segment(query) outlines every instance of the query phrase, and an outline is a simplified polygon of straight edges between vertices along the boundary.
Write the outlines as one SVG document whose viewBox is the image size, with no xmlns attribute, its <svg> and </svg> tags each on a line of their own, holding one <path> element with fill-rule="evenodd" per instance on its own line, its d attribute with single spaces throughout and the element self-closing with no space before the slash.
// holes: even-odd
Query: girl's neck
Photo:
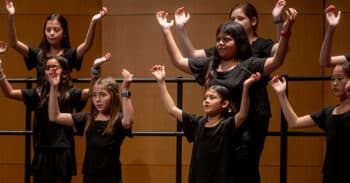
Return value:
<svg viewBox="0 0 350 183">
<path fill-rule="evenodd" d="M 224 71 L 228 71 L 234 68 L 239 62 L 239 61 L 235 59 L 230 59 L 232 60 L 222 60 L 218 67 L 217 71 L 221 72 Z"/>
<path fill-rule="evenodd" d="M 253 34 L 249 34 L 248 37 L 248 39 L 251 46 L 253 42 L 257 40 L 258 37 L 256 36 L 252 33 Z"/>
<path fill-rule="evenodd" d="M 95 120 L 98 121 L 108 121 L 110 119 L 110 115 L 108 114 L 104 114 L 100 112 L 96 115 L 96 116 Z"/>
<path fill-rule="evenodd" d="M 334 109 L 333 114 L 342 114 L 350 110 L 350 98 L 348 97 L 342 100 L 341 101 L 338 106 Z"/>
<path fill-rule="evenodd" d="M 50 49 L 48 53 L 47 52 L 47 56 L 56 56 L 64 54 L 63 53 L 63 48 L 60 47 L 50 46 Z"/>
<path fill-rule="evenodd" d="M 222 122 L 223 118 L 221 115 L 209 116 L 208 114 L 208 120 L 206 124 L 204 125 L 207 127 L 213 127 L 219 124 L 221 120 Z"/>
</svg>

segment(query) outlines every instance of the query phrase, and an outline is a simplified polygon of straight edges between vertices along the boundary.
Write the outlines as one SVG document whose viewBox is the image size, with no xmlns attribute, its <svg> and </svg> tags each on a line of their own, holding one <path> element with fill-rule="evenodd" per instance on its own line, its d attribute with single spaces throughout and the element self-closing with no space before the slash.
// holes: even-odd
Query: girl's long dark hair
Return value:
<svg viewBox="0 0 350 183">
<path fill-rule="evenodd" d="M 103 135 L 112 135 L 113 133 L 113 129 L 116 122 L 116 120 L 118 116 L 122 111 L 122 106 L 119 94 L 119 90 L 118 86 L 116 82 L 113 78 L 109 77 L 106 78 L 98 79 L 95 83 L 93 87 L 94 88 L 97 86 L 101 86 L 102 88 L 107 90 L 111 96 L 111 103 L 110 110 L 109 115 L 110 113 L 110 118 L 106 128 L 103 133 Z M 96 108 L 93 104 L 93 102 L 92 101 L 90 114 L 90 118 L 87 122 L 85 128 L 85 133 L 91 123 L 96 117 L 98 113 L 97 109 Z"/>
<path fill-rule="evenodd" d="M 53 59 L 57 60 L 59 64 L 62 69 L 62 74 L 61 79 L 58 90 L 59 90 L 60 95 L 59 97 L 59 101 L 62 100 L 64 100 L 70 97 L 69 94 L 69 89 L 72 88 L 72 79 L 70 73 L 70 67 L 68 61 L 64 57 L 60 56 L 52 56 L 54 57 L 50 57 L 45 61 L 44 65 L 46 65 L 47 61 Z M 48 100 L 48 96 L 50 88 L 50 86 L 49 82 L 45 79 L 45 80 L 41 86 L 38 86 L 37 90 L 40 95 L 39 107 L 43 107 L 43 104 Z"/>
<path fill-rule="evenodd" d="M 243 61 L 251 57 L 251 49 L 246 31 L 245 30 L 239 23 L 230 21 L 222 24 L 217 28 L 216 35 L 217 37 L 220 33 L 224 33 L 230 36 L 234 39 L 236 47 L 236 54 L 233 58 L 238 60 Z M 221 63 L 222 59 L 218 52 L 216 48 L 215 48 L 212 60 L 212 62 L 210 63 L 206 73 L 204 86 L 207 88 L 209 84 L 213 77 L 214 72 L 218 67 Z"/>
</svg>

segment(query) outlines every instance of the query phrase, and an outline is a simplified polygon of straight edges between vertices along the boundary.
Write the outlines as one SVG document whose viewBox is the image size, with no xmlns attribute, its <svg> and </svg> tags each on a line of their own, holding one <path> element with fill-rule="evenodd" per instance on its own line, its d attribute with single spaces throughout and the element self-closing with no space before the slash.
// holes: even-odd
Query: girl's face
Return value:
<svg viewBox="0 0 350 183">
<path fill-rule="evenodd" d="M 111 105 L 111 100 L 112 98 L 110 92 L 101 85 L 95 85 L 92 92 L 92 100 L 94 105 L 98 112 L 105 114 L 109 114 Z"/>
<path fill-rule="evenodd" d="M 61 46 L 61 42 L 63 38 L 64 34 L 63 28 L 62 27 L 58 20 L 48 20 L 46 24 L 45 31 L 45 35 L 48 42 L 51 46 L 59 47 Z"/>
<path fill-rule="evenodd" d="M 238 9 L 233 10 L 231 14 L 231 20 L 238 23 L 243 26 L 246 31 L 248 34 L 253 33 L 253 28 L 256 24 L 256 18 L 249 19 L 246 15 L 242 10 L 241 8 L 236 8 Z"/>
<path fill-rule="evenodd" d="M 341 98 L 346 96 L 346 92 L 345 87 L 348 81 L 348 77 L 344 71 L 342 67 L 343 66 L 338 65 L 334 68 L 331 80 L 331 86 L 333 94 L 337 97 L 339 97 Z"/>
<path fill-rule="evenodd" d="M 56 74 L 62 76 L 63 70 L 59 63 L 56 59 L 52 58 L 48 60 L 47 61 L 45 65 L 45 77 L 47 81 L 48 79 L 48 75 L 51 74 Z"/>
<path fill-rule="evenodd" d="M 228 60 L 234 58 L 234 57 L 236 54 L 236 50 L 237 50 L 234 38 L 226 33 L 220 32 L 217 36 L 216 47 L 219 54 L 223 60 Z"/>
<path fill-rule="evenodd" d="M 216 91 L 212 89 L 208 89 L 205 93 L 203 101 L 203 105 L 204 111 L 206 114 L 210 116 L 211 115 L 215 116 L 216 115 L 220 115 L 224 109 L 225 110 L 228 106 L 229 102 L 225 100 L 226 101 L 223 101 L 220 95 Z"/>
</svg>

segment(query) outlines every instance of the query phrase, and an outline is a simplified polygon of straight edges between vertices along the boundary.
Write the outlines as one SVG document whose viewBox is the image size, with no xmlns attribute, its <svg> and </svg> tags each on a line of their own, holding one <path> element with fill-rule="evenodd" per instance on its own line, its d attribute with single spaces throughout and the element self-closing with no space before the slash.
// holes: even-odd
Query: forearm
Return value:
<svg viewBox="0 0 350 183">
<path fill-rule="evenodd" d="M 322 45 L 320 53 L 320 57 L 319 61 L 321 66 L 326 67 L 330 67 L 334 64 L 331 63 L 331 53 L 330 55 L 332 45 L 332 41 L 335 30 L 335 27 L 329 26 L 328 30 L 327 31 L 324 39 Z"/>
<path fill-rule="evenodd" d="M 8 31 L 9 45 L 15 49 L 17 51 L 24 56 L 27 56 L 28 54 L 29 49 L 28 46 L 18 40 L 17 37 L 16 29 L 14 21 L 14 15 L 8 15 Z"/>
<path fill-rule="evenodd" d="M 50 87 L 49 100 L 49 104 L 48 108 L 49 112 L 49 119 L 52 123 L 53 122 L 57 120 L 57 116 L 59 115 L 60 111 L 59 112 L 59 107 L 57 99 L 56 91 L 54 90 L 57 90 L 53 87 Z"/>
<path fill-rule="evenodd" d="M 165 41 L 166 47 L 173 65 L 177 68 L 187 73 L 191 74 L 191 72 L 188 65 L 188 59 L 183 57 L 183 56 L 178 48 L 171 31 L 170 28 L 163 28 L 162 31 Z"/>
<path fill-rule="evenodd" d="M 289 127 L 292 128 L 296 128 L 298 127 L 297 123 L 298 117 L 294 110 L 293 109 L 285 93 L 281 94 L 278 94 L 278 96 L 282 111 L 287 122 Z"/>
<path fill-rule="evenodd" d="M 204 57 L 206 56 L 203 50 L 202 52 L 203 52 L 201 56 L 200 52 L 201 53 L 200 51 L 195 49 L 189 37 L 185 28 L 185 26 L 177 26 L 178 37 L 179 42 L 182 52 L 183 53 L 185 57 L 192 58 L 199 58 Z"/>
<path fill-rule="evenodd" d="M 287 51 L 288 51 L 289 35 L 285 36 L 280 36 L 280 40 L 277 45 L 276 53 L 271 57 L 267 58 L 265 64 L 263 74 L 265 76 L 270 74 L 282 65 L 285 59 Z"/>
<path fill-rule="evenodd" d="M 89 26 L 84 42 L 79 45 L 77 49 L 77 56 L 78 58 L 82 58 L 83 55 L 91 48 L 95 33 L 95 29 L 97 21 L 97 20 L 92 19 Z"/>
<path fill-rule="evenodd" d="M 130 97 L 122 97 L 123 114 L 123 127 L 126 128 L 131 128 L 134 120 L 134 109 L 132 103 L 132 101 Z"/>
<path fill-rule="evenodd" d="M 165 108 L 168 113 L 169 114 L 179 120 L 182 121 L 182 112 L 176 105 L 167 88 L 165 81 L 158 81 L 159 89 L 160 87 L 161 98 Z"/>
<path fill-rule="evenodd" d="M 240 109 L 235 116 L 235 123 L 236 127 L 242 126 L 241 125 L 246 119 L 248 115 L 249 111 L 249 87 L 248 89 L 245 85 L 243 88 L 241 101 L 240 105 Z"/>
</svg>

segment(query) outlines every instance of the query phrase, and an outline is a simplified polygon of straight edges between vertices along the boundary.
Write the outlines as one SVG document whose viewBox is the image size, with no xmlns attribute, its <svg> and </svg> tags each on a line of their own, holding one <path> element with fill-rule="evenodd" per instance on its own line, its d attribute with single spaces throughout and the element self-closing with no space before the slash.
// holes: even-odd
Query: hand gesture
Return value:
<svg viewBox="0 0 350 183">
<path fill-rule="evenodd" d="M 0 54 L 2 54 L 6 52 L 8 47 L 8 43 L 3 41 L 0 41 Z"/>
<path fill-rule="evenodd" d="M 286 80 L 283 76 L 280 80 L 279 76 L 275 76 L 271 79 L 270 83 L 272 87 L 277 94 L 284 94 L 286 91 Z"/>
<path fill-rule="evenodd" d="M 173 20 L 168 21 L 167 19 L 168 15 L 168 13 L 164 11 L 159 11 L 156 13 L 156 17 L 158 21 L 158 22 L 164 29 L 169 28 L 173 26 L 174 22 Z"/>
<path fill-rule="evenodd" d="M 277 0 L 277 1 L 272 11 L 272 16 L 275 18 L 277 18 L 281 16 L 282 12 L 285 7 L 287 3 L 285 0 Z"/>
<path fill-rule="evenodd" d="M 185 12 L 184 7 L 181 7 L 177 9 L 175 13 L 175 23 L 177 27 L 182 27 L 187 23 L 190 18 L 190 14 L 187 12 Z"/>
<path fill-rule="evenodd" d="M 297 13 L 296 9 L 292 8 L 288 8 L 285 12 L 287 16 L 287 19 L 282 28 L 282 32 L 290 32 L 291 30 L 291 28 L 294 23 L 296 19 Z"/>
<path fill-rule="evenodd" d="M 15 8 L 12 1 L 10 0 L 5 0 L 6 4 L 6 8 L 7 10 L 9 15 L 15 15 Z"/>
<path fill-rule="evenodd" d="M 128 70 L 124 69 L 122 71 L 123 79 L 124 77 L 122 85 L 122 89 L 124 89 L 128 90 L 130 86 L 133 79 L 133 74 L 131 74 Z"/>
<path fill-rule="evenodd" d="M 57 88 L 60 82 L 60 75 L 56 73 L 56 70 L 51 69 L 50 71 L 49 69 L 48 78 L 49 82 L 51 87 L 56 88 Z"/>
<path fill-rule="evenodd" d="M 104 63 L 110 60 L 111 59 L 111 55 L 109 52 L 107 53 L 103 56 L 95 59 L 93 64 L 93 68 L 98 68 Z"/>
<path fill-rule="evenodd" d="M 261 76 L 262 75 L 258 72 L 254 74 L 251 74 L 249 78 L 247 78 L 244 82 L 244 86 L 249 88 L 252 84 L 259 80 L 260 80 Z"/>
<path fill-rule="evenodd" d="M 335 7 L 334 5 L 330 5 L 326 8 L 325 12 L 326 18 L 329 25 L 329 26 L 336 27 L 338 25 L 341 15 L 341 11 L 337 11 L 339 12 L 335 13 Z"/>
<path fill-rule="evenodd" d="M 108 13 L 108 11 L 107 7 L 102 7 L 102 8 L 99 12 L 99 13 L 93 16 L 92 19 L 94 21 L 100 20 L 102 18 Z"/>
<path fill-rule="evenodd" d="M 166 73 L 165 72 L 165 67 L 161 65 L 154 65 L 151 70 L 152 73 L 157 80 L 158 81 L 164 81 Z"/>
</svg>

